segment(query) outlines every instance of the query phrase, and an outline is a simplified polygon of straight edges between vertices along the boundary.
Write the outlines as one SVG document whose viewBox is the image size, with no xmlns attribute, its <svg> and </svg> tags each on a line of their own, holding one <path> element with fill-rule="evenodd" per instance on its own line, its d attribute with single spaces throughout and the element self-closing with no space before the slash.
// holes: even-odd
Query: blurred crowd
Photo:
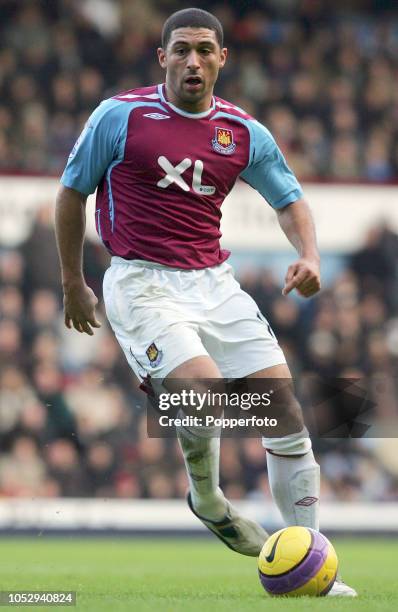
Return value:
<svg viewBox="0 0 398 612">
<path fill-rule="evenodd" d="M 147 438 L 145 398 L 107 324 L 100 301 L 103 324 L 92 339 L 65 329 L 51 209 L 43 206 L 27 240 L 19 248 L 0 248 L 0 496 L 56 497 L 71 496 L 168 498 L 184 496 L 188 484 L 176 439 Z M 390 181 L 398 176 L 398 13 L 393 2 L 365 0 L 357 13 L 355 0 L 332 3 L 322 0 L 271 0 L 223 2 L 200 2 L 200 6 L 214 12 L 223 23 L 230 58 L 222 73 L 215 93 L 244 108 L 269 127 L 299 178 Z M 59 174 L 80 130 L 96 104 L 119 91 L 163 81 L 163 75 L 155 57 L 162 25 L 168 14 L 191 4 L 174 0 L 24 0 L 3 0 L 0 4 L 0 171 Z M 287 356 L 293 375 L 299 379 L 312 372 L 324 377 L 367 378 L 377 392 L 377 410 L 386 423 L 397 414 L 398 330 L 398 237 L 387 227 L 372 227 L 362 248 L 347 259 L 345 269 L 317 298 L 307 302 L 281 298 L 280 287 L 271 270 L 240 270 L 241 286 L 254 297 L 273 328 Z M 395 438 L 363 439 L 314 439 L 314 447 L 323 471 L 323 500 L 390 500 L 398 498 L 398 457 Z M 258 439 L 222 440 L 222 485 L 229 498 L 269 496 L 264 451 Z M 108 257 L 100 245 L 87 241 L 84 255 L 87 281 L 99 297 Z"/>
<path fill-rule="evenodd" d="M 398 16 L 396 2 L 387 0 L 339 1 L 331 3 L 326 0 L 263 0 L 226 2 L 225 0 L 201 2 L 200 6 L 214 12 L 224 24 L 229 59 L 216 88 L 216 94 L 242 107 L 269 127 L 299 178 L 329 178 L 345 180 L 391 181 L 398 176 Z M 156 57 L 162 24 L 171 12 L 189 6 L 191 2 L 172 0 L 26 0 L 3 0 L 1 4 L 0 37 L 0 169 L 57 174 L 62 170 L 67 156 L 91 111 L 103 99 L 123 90 L 164 81 Z"/>
<path fill-rule="evenodd" d="M 86 241 L 84 257 L 87 280 L 100 298 L 99 313 L 104 325 L 90 338 L 64 326 L 51 206 L 43 206 L 29 236 L 19 248 L 0 248 L 0 496 L 80 496 L 135 498 L 159 498 L 182 497 L 188 485 L 176 439 L 147 438 L 146 399 L 132 374 L 105 320 L 101 298 L 101 280 L 109 258 L 100 244 Z M 239 275 L 243 288 L 253 296 L 270 322 L 284 349 L 294 376 L 300 380 L 310 372 L 324 377 L 367 378 L 383 388 L 377 398 L 379 416 L 387 421 L 398 414 L 396 379 L 398 368 L 397 266 L 398 258 L 398 236 L 387 227 L 372 227 L 362 248 L 347 259 L 345 271 L 316 298 L 309 301 L 281 297 L 280 287 L 271 270 L 241 270 Z M 314 448 L 323 470 L 323 498 L 335 500 L 390 500 L 398 498 L 398 467 L 395 438 L 322 439 L 314 439 Z M 258 438 L 224 439 L 222 443 L 222 485 L 230 498 L 249 498 L 269 496 L 264 451 Z"/>
</svg>

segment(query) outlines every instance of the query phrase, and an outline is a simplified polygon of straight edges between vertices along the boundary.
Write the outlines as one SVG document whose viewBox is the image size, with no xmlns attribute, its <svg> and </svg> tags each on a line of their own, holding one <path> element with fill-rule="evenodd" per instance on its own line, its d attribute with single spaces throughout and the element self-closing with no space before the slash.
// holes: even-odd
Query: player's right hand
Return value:
<svg viewBox="0 0 398 612">
<path fill-rule="evenodd" d="M 97 328 L 101 327 L 101 323 L 96 319 L 95 308 L 98 303 L 98 300 L 91 288 L 87 286 L 83 280 L 77 283 L 64 288 L 64 306 L 65 324 L 68 329 L 75 328 L 78 332 L 90 335 L 94 334 L 92 327 Z"/>
</svg>

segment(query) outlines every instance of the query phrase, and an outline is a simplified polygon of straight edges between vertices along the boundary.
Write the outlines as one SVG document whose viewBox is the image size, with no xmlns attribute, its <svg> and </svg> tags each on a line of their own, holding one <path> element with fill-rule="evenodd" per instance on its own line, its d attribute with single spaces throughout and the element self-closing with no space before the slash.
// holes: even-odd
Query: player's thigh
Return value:
<svg viewBox="0 0 398 612">
<path fill-rule="evenodd" d="M 247 376 L 247 381 L 248 389 L 252 392 L 260 393 L 272 391 L 272 398 L 271 402 L 272 408 L 279 421 L 281 431 L 288 433 L 299 431 L 304 427 L 304 420 L 301 406 L 296 397 L 294 390 L 294 386 L 290 371 L 287 364 L 280 364 L 253 372 Z"/>
<path fill-rule="evenodd" d="M 286 360 L 282 350 L 267 320 L 261 313 L 255 301 L 245 292 L 241 288 L 231 274 L 223 283 L 223 293 L 219 303 L 208 310 L 207 322 L 202 331 L 202 338 L 204 346 L 216 362 L 225 378 L 241 378 L 262 370 L 279 365 L 286 365 Z"/>
<path fill-rule="evenodd" d="M 163 379 L 179 366 L 198 356 L 209 356 L 200 338 L 195 324 L 179 305 L 172 291 L 161 291 L 159 282 L 155 287 L 151 270 L 141 270 L 137 275 L 135 268 L 127 264 L 123 266 L 112 266 L 107 270 L 104 280 L 104 300 L 108 319 L 118 341 L 135 373 L 142 378 L 149 375 L 153 378 Z"/>
<path fill-rule="evenodd" d="M 292 378 L 289 367 L 288 367 L 287 363 L 282 363 L 277 365 L 261 369 L 248 374 L 248 378 L 262 378 L 279 379 L 283 379 L 291 382 Z"/>
<path fill-rule="evenodd" d="M 172 371 L 162 382 L 162 386 L 170 392 L 180 394 L 185 391 L 192 399 L 189 400 L 189 405 L 183 407 L 183 411 L 187 414 L 192 414 L 197 416 L 198 404 L 198 397 L 199 393 L 202 397 L 219 397 L 211 394 L 223 394 L 225 391 L 225 384 L 220 371 L 213 359 L 209 356 L 202 355 L 193 358 L 183 363 Z M 223 409 L 223 405 L 221 401 L 200 403 L 200 415 L 203 419 L 207 414 L 220 415 Z"/>
<path fill-rule="evenodd" d="M 170 372 L 166 378 L 165 382 L 174 379 L 197 379 L 195 380 L 221 378 L 221 374 L 217 365 L 211 357 L 206 355 L 200 355 L 202 356 L 195 357 L 183 363 Z"/>
</svg>

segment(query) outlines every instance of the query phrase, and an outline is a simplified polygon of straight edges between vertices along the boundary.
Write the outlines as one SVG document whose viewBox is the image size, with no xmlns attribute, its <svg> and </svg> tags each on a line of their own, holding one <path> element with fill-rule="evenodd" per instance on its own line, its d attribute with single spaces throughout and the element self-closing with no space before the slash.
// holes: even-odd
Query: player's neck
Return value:
<svg viewBox="0 0 398 612">
<path fill-rule="evenodd" d="M 212 91 L 202 99 L 192 103 L 183 100 L 168 86 L 166 81 L 165 88 L 165 94 L 167 101 L 179 109 L 186 112 L 194 114 L 198 114 L 207 111 L 209 111 L 212 105 L 213 93 Z"/>
</svg>

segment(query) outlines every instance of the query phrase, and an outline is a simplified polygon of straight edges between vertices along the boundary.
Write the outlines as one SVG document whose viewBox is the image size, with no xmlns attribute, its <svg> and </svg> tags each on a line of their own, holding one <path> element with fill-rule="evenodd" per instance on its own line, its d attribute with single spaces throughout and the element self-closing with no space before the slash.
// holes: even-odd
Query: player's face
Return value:
<svg viewBox="0 0 398 612">
<path fill-rule="evenodd" d="M 166 49 L 158 48 L 158 55 L 160 64 L 166 71 L 166 87 L 169 101 L 184 110 L 191 112 L 201 112 L 206 110 L 210 107 L 213 90 L 219 71 L 225 64 L 227 53 L 225 48 L 221 49 L 214 31 L 206 28 L 194 28 L 188 27 L 173 30 Z"/>
</svg>

